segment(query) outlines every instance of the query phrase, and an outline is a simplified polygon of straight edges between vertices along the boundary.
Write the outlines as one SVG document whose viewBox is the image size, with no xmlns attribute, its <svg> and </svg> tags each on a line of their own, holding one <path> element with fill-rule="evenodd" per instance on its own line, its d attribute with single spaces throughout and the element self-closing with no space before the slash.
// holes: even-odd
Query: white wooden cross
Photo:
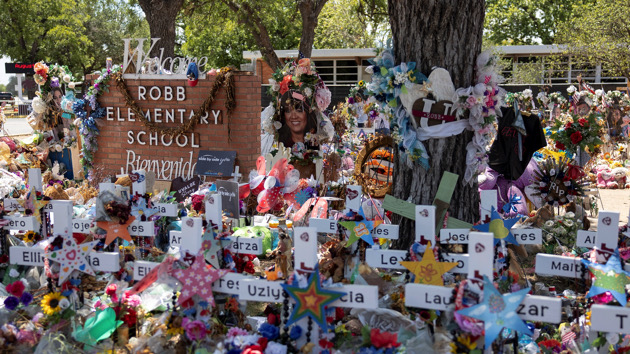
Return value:
<svg viewBox="0 0 630 354">
<path fill-rule="evenodd" d="M 239 182 L 241 177 L 242 177 L 242 174 L 239 173 L 239 166 L 237 165 L 236 164 L 234 172 L 230 175 L 234 176 L 232 180 L 238 183 Z"/>
</svg>

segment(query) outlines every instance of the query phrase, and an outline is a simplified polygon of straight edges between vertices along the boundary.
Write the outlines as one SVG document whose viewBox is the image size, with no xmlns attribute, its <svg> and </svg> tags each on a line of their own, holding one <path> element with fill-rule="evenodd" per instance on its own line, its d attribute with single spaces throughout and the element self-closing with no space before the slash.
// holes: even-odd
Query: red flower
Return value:
<svg viewBox="0 0 630 354">
<path fill-rule="evenodd" d="M 545 340 L 538 343 L 541 346 L 545 347 L 546 349 L 561 348 L 562 344 L 558 341 L 553 339 L 547 339 L 549 340 Z"/>
<path fill-rule="evenodd" d="M 264 337 L 260 337 L 257 342 L 259 346 L 260 344 L 261 350 L 265 350 L 267 346 L 268 342 L 268 339 Z"/>
<path fill-rule="evenodd" d="M 181 306 L 183 308 L 189 308 L 193 306 L 194 306 L 195 303 L 192 297 L 182 303 Z"/>
<path fill-rule="evenodd" d="M 292 75 L 286 75 L 281 82 L 280 85 L 279 91 L 280 95 L 282 95 L 289 90 L 289 86 L 292 81 Z"/>
<path fill-rule="evenodd" d="M 378 349 L 383 348 L 395 348 L 401 345 L 397 341 L 397 333 L 382 332 L 378 329 L 372 329 L 370 332 L 370 339 L 374 347 Z"/>
<path fill-rule="evenodd" d="M 341 321 L 345 315 L 345 313 L 343 309 L 339 307 L 336 307 L 335 310 L 335 320 L 337 321 Z"/>
<path fill-rule="evenodd" d="M 267 316 L 267 322 L 272 325 L 277 325 L 277 318 L 278 316 L 272 313 L 269 313 Z"/>
<path fill-rule="evenodd" d="M 9 258 L 8 255 L 1 255 L 0 258 L 0 264 L 8 263 L 9 262 Z"/>
<path fill-rule="evenodd" d="M 588 122 L 585 118 L 581 118 L 577 120 L 579 121 L 578 122 L 580 126 L 584 127 Z"/>
<path fill-rule="evenodd" d="M 204 199 L 204 195 L 193 195 L 191 200 L 193 209 L 197 212 L 204 212 L 205 210 Z"/>
<path fill-rule="evenodd" d="M 256 344 L 249 346 L 242 351 L 242 354 L 263 354 L 263 352 L 261 346 L 257 344 Z"/>
<path fill-rule="evenodd" d="M 111 297 L 114 302 L 118 301 L 117 292 L 116 294 L 117 289 L 117 285 L 115 284 L 110 284 L 106 289 L 106 294 Z"/>
<path fill-rule="evenodd" d="M 137 323 L 137 315 L 136 311 L 130 308 L 125 312 L 127 312 L 123 317 L 122 319 L 125 324 L 130 327 L 131 327 Z"/>
<path fill-rule="evenodd" d="M 571 142 L 574 144 L 577 144 L 582 141 L 583 138 L 581 133 L 578 131 L 577 131 L 570 135 Z"/>
<path fill-rule="evenodd" d="M 250 274 L 254 274 L 255 273 L 255 269 L 253 263 L 254 262 L 249 261 L 245 263 L 245 267 L 244 267 L 243 271 Z"/>
<path fill-rule="evenodd" d="M 23 282 L 18 280 L 6 286 L 6 289 L 8 293 L 14 296 L 20 298 L 25 288 Z"/>
<path fill-rule="evenodd" d="M 560 150 L 565 150 L 566 148 L 564 144 L 558 141 L 556 141 L 555 147 Z"/>
<path fill-rule="evenodd" d="M 325 339 L 320 339 L 319 344 L 319 346 L 323 348 L 324 349 L 329 349 L 333 347 L 334 345 L 334 343 Z"/>
<path fill-rule="evenodd" d="M 565 129 L 567 130 L 572 128 L 572 124 L 571 122 L 567 122 L 565 125 Z"/>
</svg>

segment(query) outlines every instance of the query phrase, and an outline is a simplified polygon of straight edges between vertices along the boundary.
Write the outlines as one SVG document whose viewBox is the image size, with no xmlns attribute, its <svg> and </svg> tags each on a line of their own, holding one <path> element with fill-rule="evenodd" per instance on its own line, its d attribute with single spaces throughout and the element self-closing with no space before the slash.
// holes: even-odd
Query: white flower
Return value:
<svg viewBox="0 0 630 354">
<path fill-rule="evenodd" d="M 13 278 L 15 278 L 19 276 L 19 272 L 15 269 L 11 269 L 9 273 L 9 276 Z"/>
<path fill-rule="evenodd" d="M 303 91 L 306 96 L 307 97 L 311 97 L 312 94 L 312 90 L 308 87 L 306 87 Z"/>
<path fill-rule="evenodd" d="M 81 119 L 80 118 L 76 118 L 73 123 L 74 125 L 79 126 L 80 126 L 81 122 Z"/>
<path fill-rule="evenodd" d="M 554 223 L 552 220 L 549 220 L 545 222 L 544 226 L 547 227 L 553 227 Z"/>
<path fill-rule="evenodd" d="M 62 148 L 61 144 L 55 144 L 55 146 L 54 147 L 57 152 L 59 152 L 63 151 L 63 146 Z"/>
<path fill-rule="evenodd" d="M 286 354 L 287 352 L 287 346 L 284 345 L 276 342 L 270 341 L 268 343 L 264 353 L 267 354 Z"/>
<path fill-rule="evenodd" d="M 63 81 L 66 83 L 70 83 L 71 79 L 70 75 L 67 74 L 63 76 Z"/>
<path fill-rule="evenodd" d="M 273 79 L 269 79 L 269 83 L 273 91 L 279 91 L 280 87 L 280 85 Z"/>
<path fill-rule="evenodd" d="M 59 306 L 60 308 L 65 310 L 66 309 L 70 306 L 70 304 L 69 300 L 65 297 L 64 297 L 60 300 L 59 301 Z"/>
<path fill-rule="evenodd" d="M 45 112 L 47 107 L 46 103 L 39 97 L 38 96 L 33 99 L 32 104 L 33 111 L 36 113 L 41 114 Z"/>
<path fill-rule="evenodd" d="M 575 216 L 576 215 L 572 212 L 567 212 L 565 215 L 566 219 L 567 218 L 573 219 Z"/>
<path fill-rule="evenodd" d="M 273 125 L 276 130 L 278 130 L 282 127 L 282 123 L 278 121 L 275 121 L 273 124 Z"/>
<path fill-rule="evenodd" d="M 572 227 L 574 224 L 572 220 L 565 220 L 564 222 L 567 227 Z"/>
<path fill-rule="evenodd" d="M 75 88 L 75 84 L 74 82 L 70 82 L 68 85 L 68 88 L 73 89 Z"/>
<path fill-rule="evenodd" d="M 567 89 L 567 93 L 572 94 L 577 90 L 575 86 L 573 85 L 569 86 Z"/>
<path fill-rule="evenodd" d="M 603 91 L 602 89 L 598 89 L 596 90 L 595 91 L 595 95 L 599 97 L 603 95 Z"/>
<path fill-rule="evenodd" d="M 369 74 L 373 74 L 374 73 L 373 68 L 373 66 L 368 66 L 367 68 L 366 66 L 365 72 Z"/>
<path fill-rule="evenodd" d="M 522 93 L 523 98 L 532 98 L 533 96 L 532 90 L 530 89 L 525 89 Z"/>
</svg>

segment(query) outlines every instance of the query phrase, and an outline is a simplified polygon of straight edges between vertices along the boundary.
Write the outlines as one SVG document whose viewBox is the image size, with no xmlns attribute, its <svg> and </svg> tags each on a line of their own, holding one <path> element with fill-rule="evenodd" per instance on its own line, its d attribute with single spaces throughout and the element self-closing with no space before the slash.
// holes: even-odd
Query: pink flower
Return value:
<svg viewBox="0 0 630 354">
<path fill-rule="evenodd" d="M 110 284 L 106 289 L 105 293 L 109 296 L 111 297 L 112 301 L 116 302 L 118 301 L 118 297 L 116 292 L 117 290 L 117 285 L 115 284 Z"/>
<path fill-rule="evenodd" d="M 141 302 L 141 298 L 137 295 L 135 294 L 130 296 L 129 297 L 128 292 L 125 292 L 124 296 L 126 304 L 131 307 L 135 307 L 139 306 Z"/>
<path fill-rule="evenodd" d="M 228 330 L 227 335 L 228 338 L 232 338 L 240 335 L 244 336 L 249 334 L 248 333 L 246 330 L 240 328 L 234 327 L 233 327 Z"/>
<path fill-rule="evenodd" d="M 331 100 L 331 92 L 326 88 L 321 88 L 317 89 L 315 98 L 318 106 L 319 110 L 323 112 L 330 104 Z"/>
<path fill-rule="evenodd" d="M 594 296 L 592 298 L 596 304 L 606 304 L 610 302 L 614 299 L 611 293 L 607 291 L 607 292 Z"/>
<path fill-rule="evenodd" d="M 103 310 L 107 308 L 107 305 L 102 302 L 99 300 L 98 299 L 94 305 L 94 308 L 97 309 Z"/>
<path fill-rule="evenodd" d="M 192 321 L 187 318 L 183 318 L 182 327 L 186 330 L 186 335 L 190 340 L 195 341 L 203 339 L 207 335 L 207 330 L 205 324 L 201 321 L 198 320 Z"/>
<path fill-rule="evenodd" d="M 468 108 L 472 108 L 477 102 L 476 98 L 473 96 L 469 96 L 466 101 Z"/>
</svg>

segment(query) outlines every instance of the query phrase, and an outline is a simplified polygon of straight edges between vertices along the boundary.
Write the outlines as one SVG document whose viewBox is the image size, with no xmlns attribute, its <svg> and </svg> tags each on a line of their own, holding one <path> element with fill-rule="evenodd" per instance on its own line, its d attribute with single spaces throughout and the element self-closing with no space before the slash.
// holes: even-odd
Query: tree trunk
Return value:
<svg viewBox="0 0 630 354">
<path fill-rule="evenodd" d="M 434 66 L 442 67 L 449 71 L 456 88 L 473 86 L 475 61 L 481 49 L 485 5 L 484 0 L 388 0 L 388 7 L 393 38 L 394 53 L 397 63 L 413 61 L 417 63 L 417 69 L 428 76 Z M 411 170 L 399 155 L 394 172 L 393 195 L 399 199 L 408 200 L 416 204 L 432 205 L 439 183 L 445 170 L 460 175 L 449 208 L 449 216 L 472 223 L 479 219 L 479 197 L 476 183 L 472 186 L 463 183 L 463 178 L 466 167 L 466 147 L 473 137 L 473 132 L 466 131 L 456 136 L 442 139 L 431 139 L 424 142 L 429 156 L 430 169 L 425 170 L 417 164 Z M 395 214 L 393 222 L 400 224 L 400 239 L 395 243 L 396 248 L 407 249 L 414 240 L 415 224 L 410 220 Z"/>
<path fill-rule="evenodd" d="M 151 50 L 150 57 L 160 57 L 160 48 L 164 48 L 163 57 L 174 57 L 175 39 L 176 39 L 175 30 L 175 20 L 183 4 L 184 0 L 139 0 L 139 3 L 145 15 L 150 28 L 150 34 L 152 38 L 161 38 L 157 45 Z"/>
<path fill-rule="evenodd" d="M 307 58 L 310 59 L 314 41 L 315 31 L 318 21 L 318 17 L 322 10 L 325 4 L 329 0 L 300 0 L 297 5 L 301 15 L 302 21 L 302 33 L 300 41 L 299 51 Z"/>
</svg>

